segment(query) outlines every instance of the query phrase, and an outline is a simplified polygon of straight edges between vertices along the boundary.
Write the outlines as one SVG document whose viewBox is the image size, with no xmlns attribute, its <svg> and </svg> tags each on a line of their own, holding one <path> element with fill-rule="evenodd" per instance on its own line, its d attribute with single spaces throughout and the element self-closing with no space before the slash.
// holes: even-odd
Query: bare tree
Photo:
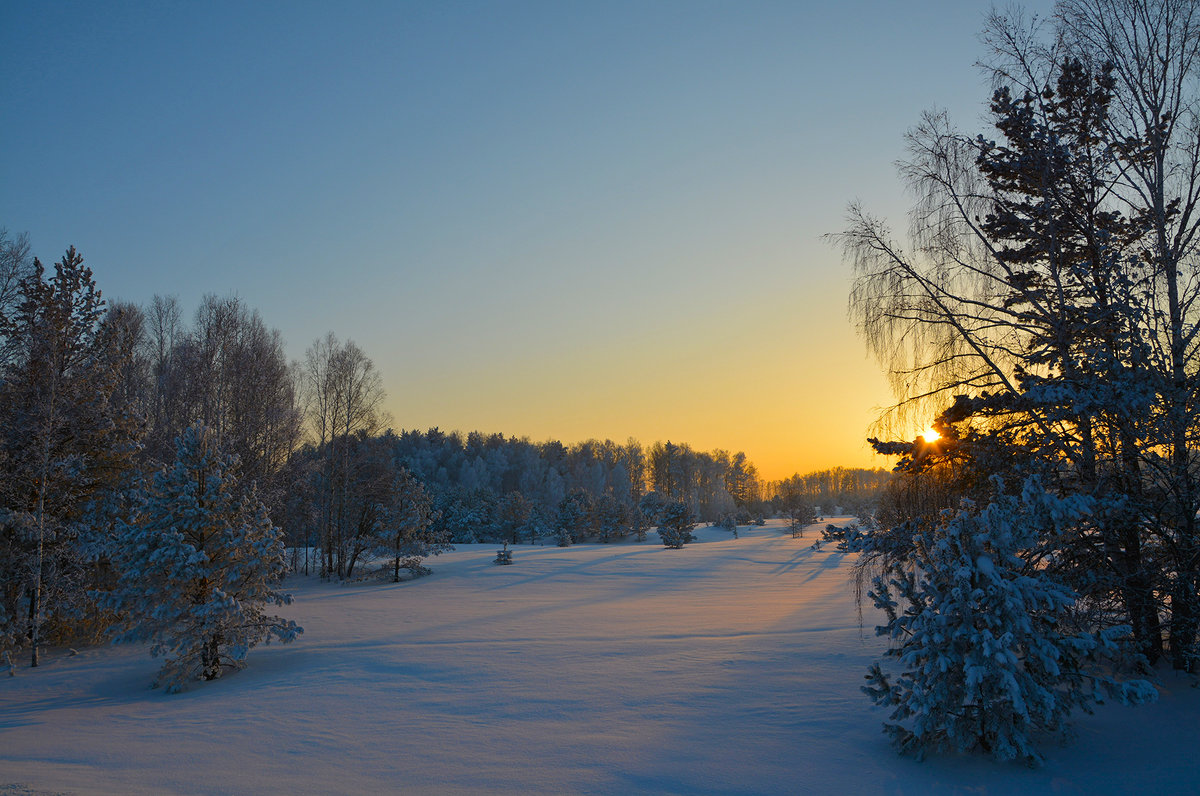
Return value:
<svg viewBox="0 0 1200 796">
<path fill-rule="evenodd" d="M 342 342 L 331 332 L 313 343 L 307 351 L 301 377 L 303 402 L 310 432 L 319 449 L 324 451 L 324 497 L 322 509 L 322 575 L 344 577 L 346 561 L 341 552 L 348 534 L 351 442 L 353 434 L 374 435 L 387 420 L 381 406 L 386 394 L 382 386 L 382 378 L 373 363 L 353 341 Z"/>
<path fill-rule="evenodd" d="M 221 449 L 238 457 L 243 478 L 248 483 L 257 483 L 261 497 L 271 510 L 278 509 L 283 498 L 275 478 L 301 439 L 303 417 L 297 396 L 293 370 L 286 357 L 280 332 L 267 328 L 257 311 L 248 309 L 238 298 L 207 295 L 200 304 L 191 330 L 183 327 L 177 300 L 156 296 L 150 305 L 143 348 L 153 383 L 147 403 L 151 429 L 150 456 L 159 461 L 170 460 L 172 441 L 196 420 L 204 423 Z"/>
<path fill-rule="evenodd" d="M 34 268 L 28 236 L 25 232 L 13 237 L 6 228 L 0 227 L 0 319 L 10 317 L 16 308 L 22 280 L 30 276 Z M 8 361 L 12 354 L 9 346 L 5 345 L 0 350 L 0 366 Z"/>
</svg>

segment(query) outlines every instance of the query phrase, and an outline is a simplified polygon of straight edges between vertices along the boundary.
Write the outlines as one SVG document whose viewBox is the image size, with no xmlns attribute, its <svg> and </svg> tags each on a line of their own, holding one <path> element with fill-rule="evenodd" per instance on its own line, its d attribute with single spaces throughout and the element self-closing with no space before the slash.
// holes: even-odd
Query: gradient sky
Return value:
<svg viewBox="0 0 1200 796">
<path fill-rule="evenodd" d="M 675 440 L 702 449 L 744 450 L 768 479 L 830 466 L 891 466 L 864 444 L 866 428 L 892 395 L 845 317 L 849 270 L 821 235 L 841 229 L 847 202 L 857 199 L 903 228 L 904 194 L 892 164 L 904 155 L 903 134 L 927 107 L 946 107 L 961 126 L 981 129 L 988 84 L 973 65 L 984 53 L 977 39 L 987 2 L 642 2 L 225 3 L 5 2 L 0 12 L 0 226 L 29 233 L 36 253 L 49 264 L 75 244 L 107 297 L 145 302 L 155 293 L 177 295 L 189 313 L 205 293 L 236 294 L 282 332 L 295 359 L 327 329 L 357 342 L 383 371 L 395 427 L 476 430 L 543 439 Z"/>
</svg>

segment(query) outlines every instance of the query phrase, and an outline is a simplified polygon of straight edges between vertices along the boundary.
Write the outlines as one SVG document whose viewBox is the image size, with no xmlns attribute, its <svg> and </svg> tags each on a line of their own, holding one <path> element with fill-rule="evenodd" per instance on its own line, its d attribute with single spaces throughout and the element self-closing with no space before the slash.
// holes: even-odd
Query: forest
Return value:
<svg viewBox="0 0 1200 796">
<path fill-rule="evenodd" d="M 743 452 L 698 451 L 683 443 L 591 440 L 568 445 L 493 434 L 391 429 L 381 375 L 365 351 L 331 333 L 313 342 L 302 360 L 289 363 L 281 335 L 236 297 L 206 296 L 188 319 L 176 298 L 156 296 L 145 306 L 103 299 L 92 271 L 72 247 L 49 271 L 32 255 L 28 237 L 0 232 L 0 430 L 0 580 L 0 639 L 10 668 L 17 650 L 29 648 L 35 666 L 40 645 L 97 641 L 112 633 L 131 641 L 159 631 L 139 619 L 167 594 L 199 589 L 209 600 L 219 580 L 211 569 L 224 559 L 254 557 L 238 599 L 287 601 L 277 587 L 287 570 L 337 579 L 415 576 L 429 572 L 424 560 L 460 542 L 605 543 L 629 537 L 642 541 L 674 504 L 684 525 L 706 522 L 732 528 L 779 514 L 809 521 L 820 509 L 865 509 L 888 479 L 884 472 L 838 469 L 766 484 Z M 189 497 L 196 517 L 172 550 L 148 554 L 176 529 L 189 477 L 204 485 Z M 221 535 L 223 527 L 243 521 L 253 529 L 245 551 Z M 207 565 L 180 572 L 154 557 L 188 561 L 189 550 L 203 552 Z M 202 671 L 216 676 L 225 632 L 199 662 Z M 296 631 L 280 624 L 269 629 L 287 638 Z M 213 618 L 192 617 L 199 627 Z"/>
</svg>

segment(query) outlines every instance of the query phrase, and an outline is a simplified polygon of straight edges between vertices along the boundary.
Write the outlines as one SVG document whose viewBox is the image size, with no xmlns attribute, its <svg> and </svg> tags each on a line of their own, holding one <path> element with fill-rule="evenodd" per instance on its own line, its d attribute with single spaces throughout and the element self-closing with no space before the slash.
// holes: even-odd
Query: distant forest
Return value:
<svg viewBox="0 0 1200 796">
<path fill-rule="evenodd" d="M 640 541 L 672 505 L 685 525 L 693 519 L 734 528 L 778 513 L 805 522 L 822 512 L 867 510 L 889 476 L 882 471 L 837 469 L 766 483 L 743 452 L 700 451 L 676 442 L 540 442 L 494 434 L 390 429 L 380 371 L 358 345 L 329 333 L 309 346 L 302 361 L 289 363 L 281 335 L 237 297 L 205 296 L 189 318 L 176 298 L 156 296 L 145 305 L 103 299 L 90 270 L 73 248 L 49 271 L 31 256 L 27 238 L 0 231 L 0 579 L 0 640 L 19 647 L 43 623 L 68 637 L 84 626 L 103 624 L 95 596 L 111 585 L 113 565 L 128 553 L 128 541 L 154 527 L 173 527 L 169 517 L 152 516 L 187 498 L 186 483 L 220 477 L 211 494 L 244 495 L 241 515 L 268 516 L 247 523 L 291 548 L 290 566 L 334 578 L 362 577 L 366 562 L 388 561 L 392 578 L 426 572 L 422 560 L 456 542 L 611 542 L 631 535 Z M 217 531 L 198 525 L 189 543 L 202 552 Z M 212 508 L 200 500 L 195 512 Z"/>
</svg>

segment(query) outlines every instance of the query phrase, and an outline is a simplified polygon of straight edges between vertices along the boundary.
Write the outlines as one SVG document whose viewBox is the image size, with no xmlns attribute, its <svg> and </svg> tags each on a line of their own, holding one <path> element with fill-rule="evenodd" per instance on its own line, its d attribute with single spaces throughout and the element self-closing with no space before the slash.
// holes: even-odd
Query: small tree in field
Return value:
<svg viewBox="0 0 1200 796">
<path fill-rule="evenodd" d="M 684 502 L 680 501 L 669 504 L 662 509 L 659 520 L 658 532 L 665 546 L 674 549 L 681 549 L 685 544 L 694 540 L 692 531 L 696 526 L 695 516 Z"/>
<path fill-rule="evenodd" d="M 175 465 L 156 474 L 141 519 L 128 528 L 114 560 L 121 574 L 118 588 L 108 595 L 107 602 L 122 618 L 115 641 L 153 641 L 151 655 L 167 659 L 156 680 L 173 693 L 191 679 L 211 680 L 220 677 L 226 664 L 240 668 L 250 647 L 273 638 L 287 643 L 303 631 L 294 622 L 263 613 L 264 604 L 290 604 L 291 597 L 276 588 L 287 569 L 281 532 L 273 526 L 253 491 L 239 498 L 234 492 L 236 458 L 220 454 L 205 427 L 196 423 L 178 438 Z"/>
<path fill-rule="evenodd" d="M 429 574 L 431 570 L 421 563 L 427 557 L 452 548 L 445 535 L 431 529 L 435 516 L 431 497 L 421 482 L 405 469 L 401 468 L 395 476 L 392 503 L 387 508 L 387 546 L 384 551 L 392 558 L 392 582 L 400 582 L 400 569 L 405 569 L 414 577 Z"/>
<path fill-rule="evenodd" d="M 814 522 L 817 516 L 813 505 L 799 498 L 788 502 L 785 507 L 786 515 L 791 533 L 793 538 L 802 538 L 805 527 Z"/>
</svg>

